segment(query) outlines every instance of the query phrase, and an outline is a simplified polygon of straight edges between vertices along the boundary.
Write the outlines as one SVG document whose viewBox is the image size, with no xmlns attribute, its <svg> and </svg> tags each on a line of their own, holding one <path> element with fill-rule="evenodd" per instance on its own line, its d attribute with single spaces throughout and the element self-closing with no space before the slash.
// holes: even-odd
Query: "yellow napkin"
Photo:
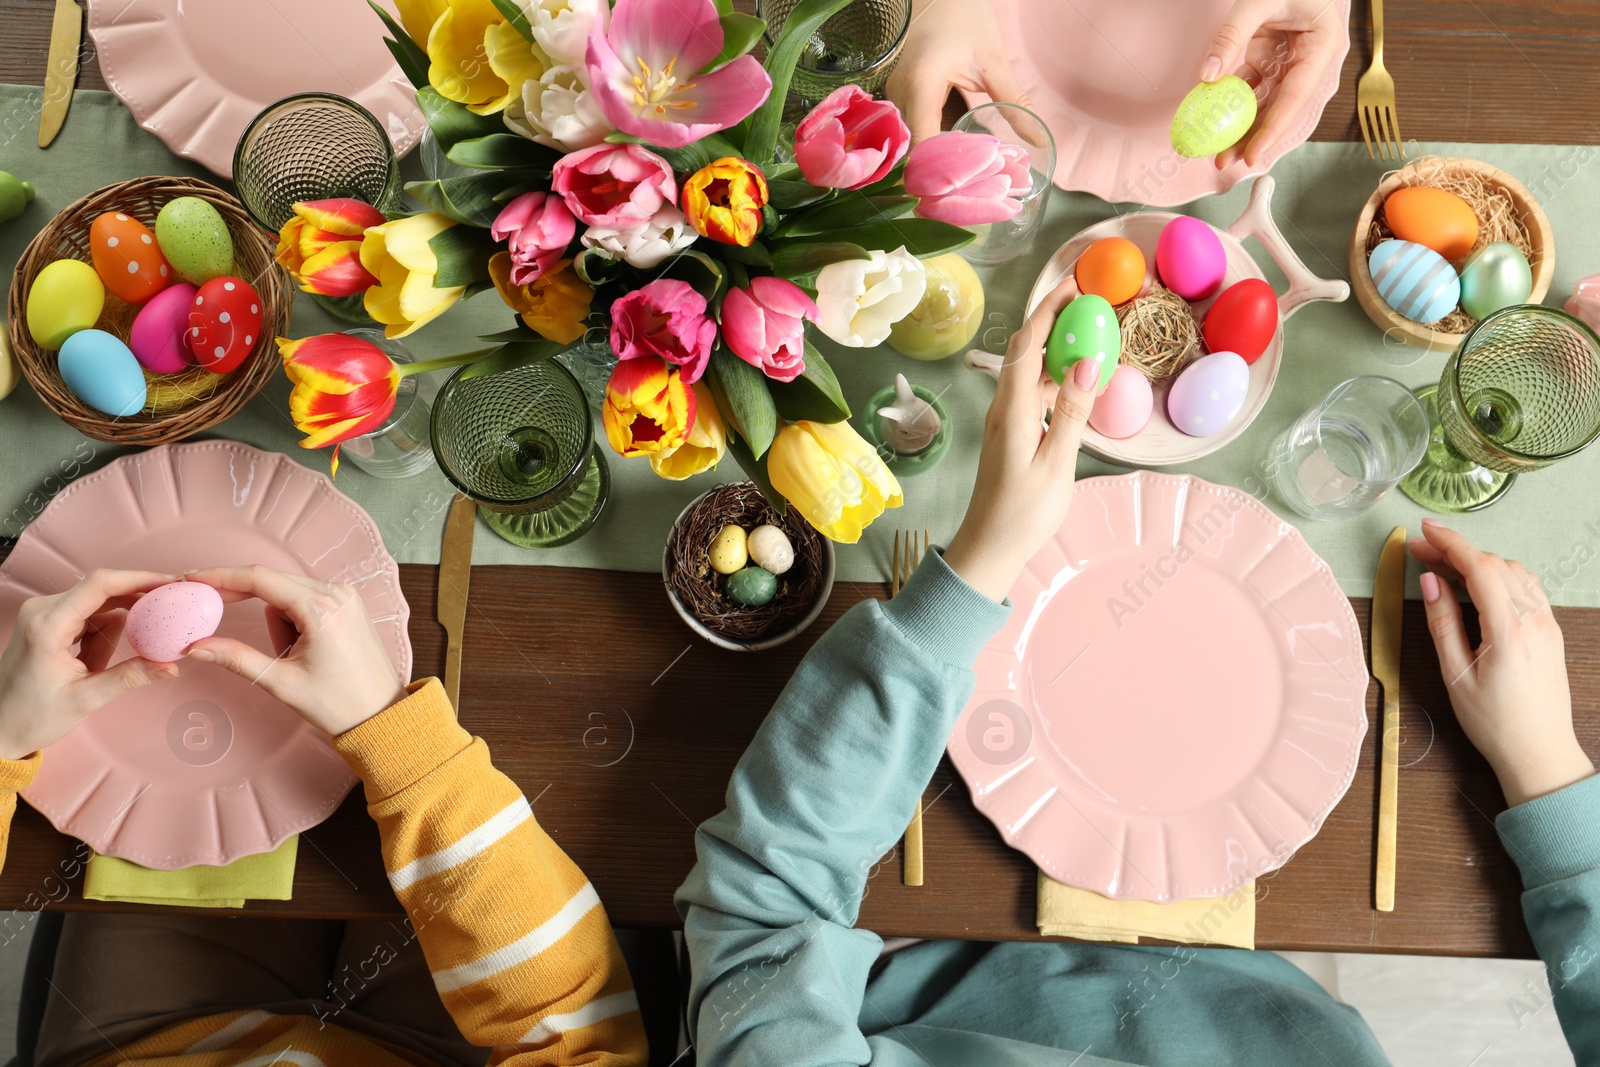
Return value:
<svg viewBox="0 0 1600 1067">
<path fill-rule="evenodd" d="M 200 865 L 168 871 L 150 869 L 116 857 L 92 854 L 87 864 L 83 894 L 89 900 L 210 908 L 242 908 L 248 899 L 287 900 L 291 898 L 299 835 L 291 836 L 271 852 L 243 857 L 225 866 Z"/>
<path fill-rule="evenodd" d="M 1172 941 L 1218 945 L 1254 949 L 1256 895 L 1254 881 L 1222 897 L 1194 899 L 1162 904 L 1139 901 L 1115 901 L 1094 892 L 1062 884 L 1039 872 L 1037 895 L 1037 924 L 1042 935 L 1137 944 L 1142 936 Z"/>
</svg>

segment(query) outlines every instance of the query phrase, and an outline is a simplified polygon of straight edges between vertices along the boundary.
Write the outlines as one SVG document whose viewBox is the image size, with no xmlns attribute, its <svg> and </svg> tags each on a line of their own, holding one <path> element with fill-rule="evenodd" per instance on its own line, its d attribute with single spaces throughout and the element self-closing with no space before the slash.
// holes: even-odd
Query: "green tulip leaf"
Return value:
<svg viewBox="0 0 1600 1067">
<path fill-rule="evenodd" d="M 574 258 L 574 270 L 580 279 L 592 287 L 603 285 L 619 276 L 623 268 L 624 264 L 599 248 L 586 248 Z"/>
<path fill-rule="evenodd" d="M 485 335 L 478 335 L 478 340 L 488 342 L 498 343 L 521 342 L 539 343 L 546 341 L 543 337 L 529 327 L 518 317 L 514 328 Z"/>
<path fill-rule="evenodd" d="M 432 181 L 409 182 L 405 186 L 406 192 L 440 213 L 458 222 L 487 229 L 505 207 L 495 198 L 504 189 L 520 184 L 516 175 L 506 171 L 492 171 L 485 173 Z"/>
<path fill-rule="evenodd" d="M 430 86 L 423 86 L 416 94 L 416 101 L 436 140 L 443 149 L 447 150 L 461 141 L 505 133 L 506 129 L 501 115 L 478 115 L 462 104 L 447 99 Z"/>
<path fill-rule="evenodd" d="M 723 265 L 706 253 L 691 248 L 677 252 L 663 263 L 659 269 L 659 276 L 679 279 L 688 283 L 707 301 L 708 306 L 717 305 L 725 291 L 727 277 Z"/>
<path fill-rule="evenodd" d="M 833 196 L 834 190 L 810 185 L 802 180 L 774 179 L 768 178 L 769 195 L 769 204 L 778 210 L 783 212 L 792 211 L 818 203 Z"/>
<path fill-rule="evenodd" d="M 786 16 L 780 35 L 769 51 L 765 64 L 773 84 L 769 96 L 750 118 L 749 132 L 745 140 L 746 157 L 760 166 L 774 160 L 774 151 L 790 84 L 800 56 L 815 34 L 829 18 L 847 6 L 852 0 L 801 0 Z"/>
<path fill-rule="evenodd" d="M 851 410 L 844 398 L 839 382 L 831 367 L 816 348 L 808 342 L 805 347 L 805 368 L 802 374 L 790 382 L 771 381 L 770 388 L 774 404 L 779 415 L 788 422 L 805 421 L 836 423 L 850 418 Z"/>
<path fill-rule="evenodd" d="M 925 258 L 953 251 L 969 243 L 976 236 L 972 231 L 940 221 L 920 218 L 904 218 L 871 222 L 851 228 L 849 232 L 850 241 L 868 249 L 890 251 L 903 247 L 914 256 Z M 819 235 L 812 237 L 790 237 L 786 248 L 815 243 L 830 243 L 834 235 Z M 780 253 L 775 251 L 775 260 Z"/>
<path fill-rule="evenodd" d="M 847 242 L 812 242 L 790 241 L 774 247 L 772 251 L 772 270 L 774 274 L 786 278 L 795 278 L 813 274 L 831 263 L 843 260 L 871 258 L 867 249 L 858 244 Z"/>
<path fill-rule="evenodd" d="M 429 85 L 428 73 L 430 61 L 424 49 L 415 42 L 396 19 L 372 0 L 368 0 L 369 6 L 377 13 L 392 37 L 385 38 L 385 43 L 395 58 L 399 66 L 415 89 L 421 90 Z"/>
<path fill-rule="evenodd" d="M 904 192 L 901 184 L 903 180 L 906 165 L 903 159 L 891 172 L 882 179 L 859 190 L 854 191 L 855 195 L 864 195 L 869 196 L 895 192 Z"/>
<path fill-rule="evenodd" d="M 772 263 L 772 255 L 765 245 L 758 240 L 746 247 L 731 245 L 721 245 L 716 248 L 716 255 L 721 259 L 750 266 L 763 267 L 770 267 Z"/>
<path fill-rule="evenodd" d="M 919 202 L 918 198 L 900 194 L 885 194 L 871 197 L 853 197 L 832 202 L 788 218 L 778 228 L 775 237 L 798 237 L 824 235 L 854 238 L 859 227 L 874 222 L 893 220 L 909 214 Z"/>
<path fill-rule="evenodd" d="M 718 54 L 700 73 L 705 74 L 722 68 L 750 51 L 760 39 L 766 28 L 766 23 L 762 18 L 735 12 L 720 13 L 720 22 L 725 42 Z"/>
<path fill-rule="evenodd" d="M 748 444 L 750 451 L 757 458 L 765 454 L 777 431 L 777 414 L 767 378 L 760 370 L 743 361 L 719 343 L 713 351 L 704 379 L 726 421 Z"/>
<path fill-rule="evenodd" d="M 514 341 L 503 344 L 489 355 L 467 366 L 458 374 L 462 381 L 512 370 L 554 357 L 565 351 L 570 346 L 545 340 L 532 341 Z"/>
<path fill-rule="evenodd" d="M 434 284 L 437 289 L 471 285 L 489 279 L 488 260 L 499 249 L 487 230 L 465 225 L 455 225 L 434 236 L 429 243 L 438 261 L 438 269 Z"/>
<path fill-rule="evenodd" d="M 532 43 L 534 39 L 532 29 L 526 14 L 518 0 L 492 0 L 496 8 L 505 18 L 510 25 L 527 41 Z"/>
<path fill-rule="evenodd" d="M 483 169 L 535 168 L 547 174 L 552 165 L 562 157 L 560 152 L 506 131 L 460 141 L 450 146 L 446 154 L 449 161 L 465 166 Z"/>
<path fill-rule="evenodd" d="M 750 445 L 740 435 L 729 435 L 727 450 L 766 499 L 780 515 L 786 514 L 788 503 L 773 487 L 768 473 L 765 452 L 760 456 L 755 455 Z"/>
<path fill-rule="evenodd" d="M 739 147 L 722 135 L 712 133 L 686 146 L 671 148 L 645 144 L 644 147 L 665 159 L 676 172 L 691 174 L 717 160 L 728 157 L 743 158 Z"/>
</svg>

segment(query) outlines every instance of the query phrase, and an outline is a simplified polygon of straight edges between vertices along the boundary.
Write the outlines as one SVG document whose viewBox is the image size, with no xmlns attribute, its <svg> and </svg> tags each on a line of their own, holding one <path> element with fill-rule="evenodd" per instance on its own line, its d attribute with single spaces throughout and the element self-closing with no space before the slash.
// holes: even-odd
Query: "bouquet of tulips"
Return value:
<svg viewBox="0 0 1600 1067">
<path fill-rule="evenodd" d="M 824 535 L 848 543 L 901 495 L 893 475 L 846 421 L 850 415 L 833 370 L 806 337 L 807 323 L 846 347 L 874 347 L 923 299 L 923 258 L 951 251 L 973 238 L 965 226 L 1012 217 L 1028 187 L 1027 161 L 992 137 L 951 132 L 910 147 L 910 134 L 895 105 L 847 85 L 820 102 L 780 146 L 783 103 L 799 54 L 817 28 L 849 0 L 801 0 L 761 62 L 748 53 L 767 29 L 763 20 L 732 11 L 728 0 L 470 0 L 398 0 L 399 20 L 374 5 L 391 32 L 388 41 L 446 158 L 472 170 L 465 176 L 409 183 L 406 191 L 429 210 L 394 218 L 353 200 L 306 202 L 280 234 L 279 258 L 309 293 L 359 300 L 391 337 L 405 336 L 477 291 L 493 288 L 520 320 L 513 329 L 482 339 L 496 344 L 477 373 L 552 355 L 579 341 L 597 316 L 617 357 L 601 415 L 607 440 L 622 457 L 647 457 L 657 475 L 677 480 L 714 467 L 729 451 L 778 506 L 791 503 Z M 340 405 L 307 401 L 300 406 L 325 413 L 317 443 L 328 444 L 330 424 L 373 425 Z M 340 396 L 356 396 L 364 383 L 354 379 Z"/>
</svg>

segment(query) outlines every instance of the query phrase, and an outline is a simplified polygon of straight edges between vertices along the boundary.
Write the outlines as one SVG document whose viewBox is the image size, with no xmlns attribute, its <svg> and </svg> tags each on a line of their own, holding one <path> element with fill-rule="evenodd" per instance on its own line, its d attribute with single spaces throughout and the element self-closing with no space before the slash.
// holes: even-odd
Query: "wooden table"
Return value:
<svg viewBox="0 0 1600 1067">
<path fill-rule="evenodd" d="M 720 809 L 727 775 L 806 648 L 851 604 L 887 590 L 841 582 L 820 622 L 804 637 L 777 651 L 754 656 L 721 652 L 694 638 L 673 616 L 654 576 L 541 567 L 495 567 L 476 571 L 467 627 L 462 720 L 489 743 L 497 764 L 523 787 L 543 825 L 593 879 L 617 925 L 651 927 L 676 925 L 671 895 L 693 863 L 692 828 Z M 1370 908 L 1379 731 L 1372 730 L 1354 784 L 1317 837 L 1259 887 L 1258 944 L 1269 948 L 1512 956 L 1533 955 L 1519 912 L 1517 873 L 1498 843 L 1491 820 L 1504 804 L 1489 770 L 1455 725 L 1419 603 L 1407 604 L 1402 699 L 1404 726 L 1398 910 L 1383 916 Z M 1594 104 L 1600 100 L 1600 5 L 1476 0 L 1391 3 L 1388 64 L 1399 82 L 1404 132 L 1414 139 L 1597 144 Z M 860 921 L 885 935 L 985 938 L 1033 938 L 1035 868 L 1004 845 L 945 764 L 927 790 L 927 886 L 906 889 L 893 854 L 874 871 Z M 313 917 L 394 917 L 400 913 L 382 873 L 375 830 L 355 795 L 328 821 L 303 835 L 293 900 L 250 905 L 245 913 Z M 0 908 L 100 908 L 80 897 L 82 847 L 23 805 L 16 818 L 0 888 Z M 1590 754 L 1600 753 L 1600 610 L 1562 610 L 1581 739 Z M 0 0 L 0 82 L 41 82 L 52 0 Z M 442 670 L 443 640 L 434 618 L 434 566 L 402 567 L 418 675 Z M 1357 0 L 1351 54 L 1314 139 L 1355 140 L 1354 85 L 1369 56 L 1366 5 Z M 80 87 L 104 86 L 87 37 Z M 1359 599 L 1354 606 L 1365 630 L 1370 604 Z M 1367 714 L 1377 713 L 1377 687 L 1371 687 Z"/>
</svg>

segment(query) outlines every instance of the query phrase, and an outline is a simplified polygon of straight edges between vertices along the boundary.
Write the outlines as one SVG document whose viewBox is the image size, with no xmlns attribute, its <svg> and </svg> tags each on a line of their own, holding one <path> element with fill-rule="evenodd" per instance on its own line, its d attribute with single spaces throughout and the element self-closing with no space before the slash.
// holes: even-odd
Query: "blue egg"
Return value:
<svg viewBox="0 0 1600 1067">
<path fill-rule="evenodd" d="M 118 338 L 101 330 L 87 329 L 71 335 L 61 347 L 58 358 L 58 368 L 67 387 L 88 406 L 113 417 L 124 417 L 138 414 L 147 402 L 147 384 L 139 364 L 130 349 Z"/>
<path fill-rule="evenodd" d="M 1454 268 L 1439 254 L 1420 244 L 1399 240 L 1387 240 L 1376 246 L 1369 255 L 1369 269 L 1380 296 L 1399 314 L 1418 323 L 1432 323 L 1448 315 L 1460 301 L 1460 282 Z"/>
</svg>

